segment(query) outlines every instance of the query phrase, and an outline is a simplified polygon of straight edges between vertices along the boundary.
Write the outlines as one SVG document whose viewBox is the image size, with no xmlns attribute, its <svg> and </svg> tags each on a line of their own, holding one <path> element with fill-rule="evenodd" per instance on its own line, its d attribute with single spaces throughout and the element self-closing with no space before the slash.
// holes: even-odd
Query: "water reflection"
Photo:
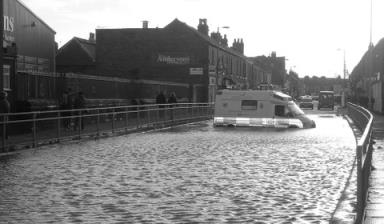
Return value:
<svg viewBox="0 0 384 224">
<path fill-rule="evenodd" d="M 211 123 L 178 127 L 173 129 L 150 133 L 132 135 L 76 144 L 60 145 L 53 148 L 27 152 L 1 161 L 0 182 L 1 193 L 0 198 L 0 222 L 21 223 L 72 223 L 76 222 L 93 223 L 237 223 L 251 222 L 268 223 L 324 223 L 328 222 L 342 192 L 354 159 L 354 137 L 346 121 L 339 117 L 321 117 L 313 115 L 318 128 L 302 130 L 239 128 L 213 128 Z"/>
</svg>

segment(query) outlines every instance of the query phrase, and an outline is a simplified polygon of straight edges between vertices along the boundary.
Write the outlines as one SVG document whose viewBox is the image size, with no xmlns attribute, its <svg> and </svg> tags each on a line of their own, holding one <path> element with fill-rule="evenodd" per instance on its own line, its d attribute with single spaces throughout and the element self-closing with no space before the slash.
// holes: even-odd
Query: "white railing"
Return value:
<svg viewBox="0 0 384 224">
<path fill-rule="evenodd" d="M 354 104 L 348 103 L 347 106 L 348 112 L 348 116 L 352 119 L 354 123 L 359 129 L 362 133 L 361 137 L 358 140 L 356 149 L 357 167 L 357 212 L 356 223 L 360 223 L 363 219 L 367 196 L 369 184 L 369 179 L 371 170 L 372 158 L 372 133 L 373 115 L 366 109 L 360 106 Z"/>
<path fill-rule="evenodd" d="M 30 147 L 70 140 L 85 138 L 98 138 L 115 134 L 123 134 L 138 131 L 191 122 L 199 120 L 212 119 L 213 107 L 211 103 L 178 103 L 180 104 L 144 105 L 136 105 L 116 107 L 89 108 L 70 110 L 39 111 L 35 112 L 20 113 L 0 114 L 0 130 L 1 148 L 0 152 L 4 153 L 21 148 Z"/>
</svg>

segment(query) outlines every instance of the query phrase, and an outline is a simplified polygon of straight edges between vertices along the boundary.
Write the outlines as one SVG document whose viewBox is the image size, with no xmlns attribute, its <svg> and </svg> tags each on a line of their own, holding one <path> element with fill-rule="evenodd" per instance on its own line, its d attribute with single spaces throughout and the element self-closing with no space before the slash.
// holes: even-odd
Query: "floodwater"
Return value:
<svg viewBox="0 0 384 224">
<path fill-rule="evenodd" d="M 0 223 L 328 223 L 342 193 L 353 166 L 355 151 L 355 139 L 347 121 L 341 117 L 322 115 L 311 115 L 318 125 L 316 129 L 216 128 L 212 127 L 212 122 L 193 124 L 160 131 L 47 147 L 0 159 Z"/>
</svg>

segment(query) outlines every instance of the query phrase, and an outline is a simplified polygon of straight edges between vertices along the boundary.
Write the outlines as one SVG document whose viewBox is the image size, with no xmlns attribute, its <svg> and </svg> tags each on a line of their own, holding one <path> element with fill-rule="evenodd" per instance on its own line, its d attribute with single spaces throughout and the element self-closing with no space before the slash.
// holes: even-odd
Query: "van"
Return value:
<svg viewBox="0 0 384 224">
<path fill-rule="evenodd" d="M 316 126 L 314 121 L 307 117 L 304 113 L 293 101 L 290 96 L 278 91 L 268 90 L 218 90 L 216 98 L 214 116 L 214 126 L 245 126 L 289 128 L 311 128 Z"/>
<path fill-rule="evenodd" d="M 323 108 L 327 108 L 333 110 L 334 110 L 334 103 L 335 101 L 334 96 L 334 92 L 332 91 L 320 91 L 319 95 L 318 110 L 322 109 Z"/>
</svg>

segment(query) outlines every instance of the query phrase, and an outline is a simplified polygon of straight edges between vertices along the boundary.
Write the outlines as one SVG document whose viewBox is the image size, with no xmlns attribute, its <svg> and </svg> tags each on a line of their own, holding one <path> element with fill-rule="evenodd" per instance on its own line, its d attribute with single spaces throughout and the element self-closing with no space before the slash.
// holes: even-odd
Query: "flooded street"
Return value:
<svg viewBox="0 0 384 224">
<path fill-rule="evenodd" d="M 351 171 L 355 155 L 355 139 L 347 121 L 334 115 L 310 115 L 316 122 L 318 128 L 310 129 L 218 128 L 211 127 L 213 121 L 142 134 L 136 134 L 92 141 L 46 147 L 1 159 L 0 164 L 0 223 L 246 223 L 328 223 L 337 204 Z"/>
</svg>

